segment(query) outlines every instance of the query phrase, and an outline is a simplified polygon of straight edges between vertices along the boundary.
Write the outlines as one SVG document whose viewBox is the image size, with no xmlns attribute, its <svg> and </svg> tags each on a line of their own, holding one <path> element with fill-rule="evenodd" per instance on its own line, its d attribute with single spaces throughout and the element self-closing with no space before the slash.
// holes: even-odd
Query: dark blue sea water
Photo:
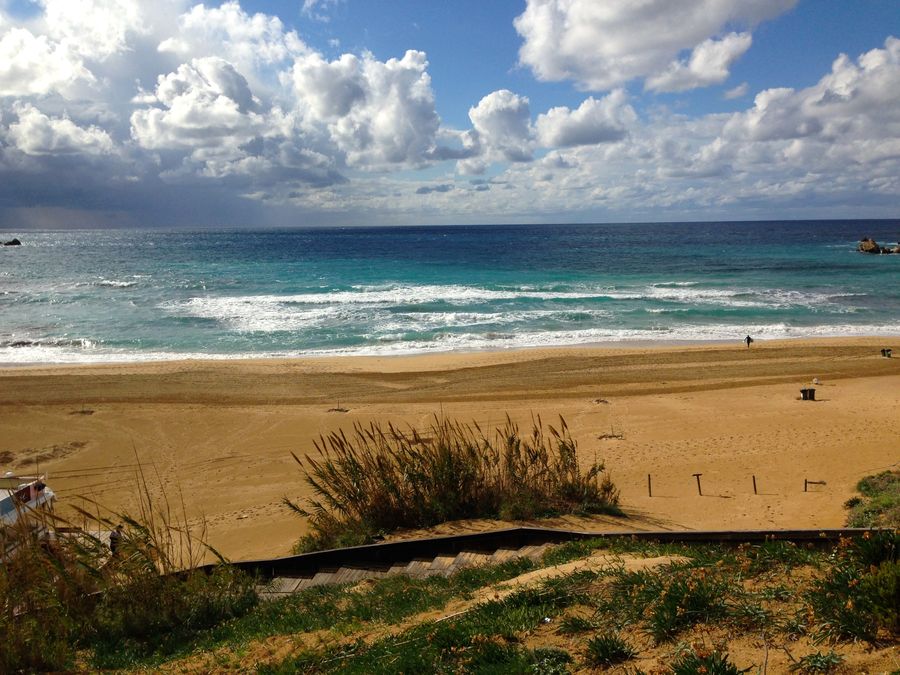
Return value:
<svg viewBox="0 0 900 675">
<path fill-rule="evenodd" d="M 173 232 L 125 230 L 4 233 L 3 237 L 19 236 L 24 246 L 0 248 L 0 363 L 95 362 L 176 358 L 340 354 L 393 354 L 631 341 L 738 340 L 748 333 L 759 339 L 843 335 L 900 335 L 900 255 L 873 256 L 856 253 L 855 243 L 863 234 L 893 245 L 900 236 L 900 221 L 785 222 L 361 228 L 260 231 Z"/>
</svg>

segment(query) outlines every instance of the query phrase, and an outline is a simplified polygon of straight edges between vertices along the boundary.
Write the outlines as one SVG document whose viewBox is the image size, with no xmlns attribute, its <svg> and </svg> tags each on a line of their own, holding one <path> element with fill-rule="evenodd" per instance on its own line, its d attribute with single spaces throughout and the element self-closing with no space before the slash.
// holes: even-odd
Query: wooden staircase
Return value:
<svg viewBox="0 0 900 675">
<path fill-rule="evenodd" d="M 262 599 L 273 599 L 294 593 L 317 585 L 352 583 L 367 579 L 376 579 L 398 574 L 418 578 L 436 575 L 448 576 L 463 568 L 487 564 L 496 564 L 522 557 L 538 561 L 551 544 L 544 543 L 539 545 L 528 545 L 517 548 L 500 548 L 492 552 L 470 550 L 452 554 L 439 554 L 435 556 L 420 557 L 409 561 L 397 562 L 387 567 L 369 564 L 365 565 L 346 564 L 335 568 L 322 568 L 311 576 L 276 576 L 267 583 L 258 585 L 257 590 Z"/>
</svg>

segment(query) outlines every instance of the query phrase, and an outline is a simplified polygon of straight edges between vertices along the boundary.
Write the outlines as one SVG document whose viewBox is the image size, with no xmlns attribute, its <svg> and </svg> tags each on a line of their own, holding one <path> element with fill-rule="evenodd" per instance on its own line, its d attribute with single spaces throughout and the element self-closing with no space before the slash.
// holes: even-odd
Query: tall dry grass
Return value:
<svg viewBox="0 0 900 675">
<path fill-rule="evenodd" d="M 13 525 L 0 528 L 0 634 L 2 641 L 0 648 L 0 672 L 62 670 L 70 665 L 73 654 L 72 637 L 78 629 L 80 619 L 88 614 L 93 601 L 92 594 L 98 586 L 99 570 L 85 557 L 86 547 L 67 542 L 51 547 L 42 533 L 42 526 L 54 517 L 42 513 L 40 522 L 21 520 Z"/>
<path fill-rule="evenodd" d="M 189 521 L 183 500 L 173 507 L 162 482 L 152 491 L 142 471 L 135 479 L 139 505 L 135 514 L 109 512 L 97 502 L 84 498 L 93 510 L 75 507 L 80 516 L 91 525 L 83 529 L 60 517 L 45 512 L 28 514 L 11 527 L 0 528 L 0 635 L 4 636 L 0 657 L 0 672 L 67 670 L 73 667 L 76 649 L 86 647 L 96 653 L 122 650 L 137 654 L 156 651 L 185 638 L 190 633 L 248 611 L 257 601 L 253 580 L 233 568 L 205 542 L 205 522 Z M 112 529 L 121 524 L 123 536 L 115 556 L 98 532 Z M 222 563 L 209 572 L 197 568 L 210 554 Z M 47 537 L 47 531 L 65 532 L 64 536 Z"/>
<path fill-rule="evenodd" d="M 373 423 L 366 427 L 355 425 L 349 436 L 341 429 L 315 441 L 316 456 L 294 457 L 304 471 L 304 479 L 315 495 L 302 506 L 285 497 L 286 505 L 308 519 L 312 532 L 299 541 L 296 550 L 305 551 L 367 543 L 379 536 L 402 528 L 428 527 L 446 521 L 470 518 L 498 518 L 516 520 L 568 513 L 618 512 L 618 492 L 600 461 L 582 469 L 578 458 L 577 447 L 562 416 L 558 427 L 544 425 L 539 417 L 533 420 L 530 434 L 524 436 L 508 416 L 504 425 L 487 434 L 477 425 L 435 417 L 426 432 Z"/>
</svg>

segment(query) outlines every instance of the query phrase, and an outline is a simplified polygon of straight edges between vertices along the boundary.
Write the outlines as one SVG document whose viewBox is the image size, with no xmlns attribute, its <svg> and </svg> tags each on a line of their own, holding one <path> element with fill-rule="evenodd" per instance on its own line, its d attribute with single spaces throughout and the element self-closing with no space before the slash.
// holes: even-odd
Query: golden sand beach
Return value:
<svg viewBox="0 0 900 675">
<path fill-rule="evenodd" d="M 890 338 L 850 338 L 726 345 L 588 347 L 381 358 L 201 361 L 85 366 L 0 368 L 0 470 L 46 472 L 64 514 L 85 495 L 117 511 L 136 509 L 138 463 L 154 492 L 162 485 L 173 505 L 183 502 L 190 518 L 206 519 L 209 542 L 234 560 L 287 554 L 305 526 L 282 505 L 282 497 L 301 498 L 308 492 L 290 452 L 307 453 L 318 434 L 375 421 L 424 426 L 437 413 L 489 427 L 501 424 L 507 414 L 525 427 L 535 414 L 550 422 L 563 414 L 585 460 L 603 458 L 621 492 L 627 518 L 563 519 L 546 522 L 595 529 L 727 529 L 840 527 L 845 520 L 843 505 L 860 477 L 900 465 L 900 358 L 882 358 L 880 348 L 892 346 Z M 800 390 L 817 377 L 816 401 L 800 401 Z M 438 529 L 442 532 L 489 526 L 493 523 L 454 523 Z M 698 495 L 694 473 L 702 473 L 703 496 Z M 804 492 L 804 479 L 825 482 Z M 647 474 L 652 475 L 653 497 L 648 497 Z"/>
</svg>

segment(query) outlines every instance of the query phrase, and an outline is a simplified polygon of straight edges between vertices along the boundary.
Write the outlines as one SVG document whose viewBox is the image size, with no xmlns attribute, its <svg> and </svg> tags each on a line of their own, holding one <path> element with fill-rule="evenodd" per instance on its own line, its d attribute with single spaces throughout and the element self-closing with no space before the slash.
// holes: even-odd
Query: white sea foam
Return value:
<svg viewBox="0 0 900 675">
<path fill-rule="evenodd" d="M 558 319 L 566 312 L 587 312 L 598 318 L 609 314 L 589 305 L 598 301 L 647 301 L 675 305 L 669 308 L 647 308 L 652 313 L 663 313 L 696 307 L 784 309 L 798 307 L 834 313 L 849 313 L 855 311 L 854 306 L 835 302 L 841 298 L 853 297 L 854 293 L 827 293 L 772 289 L 754 289 L 742 290 L 697 287 L 696 282 L 671 282 L 624 288 L 597 287 L 572 290 L 489 289 L 472 286 L 442 285 L 358 287 L 354 289 L 301 294 L 198 297 L 162 304 L 163 309 L 174 314 L 215 320 L 237 332 L 265 332 L 290 331 L 343 324 L 371 324 L 385 330 L 429 330 L 433 328 Z M 504 311 L 410 312 L 413 307 L 441 302 L 460 307 L 484 306 L 488 311 L 494 307 L 488 303 L 504 302 Z M 567 305 L 539 310 L 511 309 L 507 303 L 533 300 L 549 302 L 566 301 Z"/>
<path fill-rule="evenodd" d="M 102 279 L 93 284 L 97 286 L 103 287 L 126 288 L 136 286 L 139 282 L 135 280 L 130 281 L 110 279 Z"/>
<path fill-rule="evenodd" d="M 433 341 L 412 341 L 387 343 L 330 350 L 310 350 L 303 353 L 310 356 L 341 355 L 356 355 L 367 356 L 490 350 L 579 345 L 626 342 L 675 342 L 740 341 L 748 332 L 758 339 L 781 339 L 827 337 L 873 336 L 900 336 L 900 325 L 830 325 L 797 327 L 783 324 L 743 326 L 739 332 L 733 325 L 721 324 L 715 325 L 641 329 L 604 329 L 600 328 L 568 331 L 548 331 L 507 334 L 446 334 Z"/>
<path fill-rule="evenodd" d="M 900 324 L 791 326 L 783 323 L 736 327 L 728 324 L 641 329 L 607 329 L 597 328 L 580 330 L 482 334 L 476 333 L 444 334 L 431 341 L 402 341 L 400 334 L 370 344 L 332 349 L 280 350 L 234 353 L 138 351 L 116 350 L 93 346 L 80 348 L 49 344 L 36 344 L 20 347 L 0 346 L 0 364 L 17 365 L 48 364 L 110 363 L 179 360 L 211 360 L 324 356 L 381 356 L 464 351 L 496 350 L 625 342 L 666 342 L 739 341 L 747 332 L 758 339 L 871 336 L 900 337 Z"/>
<path fill-rule="evenodd" d="M 568 321 L 575 315 L 583 315 L 590 319 L 599 319 L 611 316 L 609 311 L 595 308 L 567 307 L 528 310 L 488 311 L 405 311 L 389 305 L 351 303 L 344 305 L 305 305 L 289 299 L 297 296 L 244 296 L 240 297 L 217 297 L 193 298 L 189 301 L 165 304 L 165 310 L 176 314 L 215 320 L 238 332 L 268 332 L 291 331 L 342 325 L 370 325 L 379 332 L 402 331 L 429 331 L 442 328 L 519 323 L 530 321 Z"/>
<path fill-rule="evenodd" d="M 171 314 L 213 320 L 229 330 L 241 333 L 291 332 L 342 327 L 352 333 L 372 332 L 375 336 L 397 333 L 431 332 L 442 329 L 519 324 L 526 331 L 528 322 L 573 323 L 579 315 L 598 322 L 613 316 L 609 310 L 598 308 L 596 303 L 607 301 L 629 302 L 631 306 L 616 308 L 621 316 L 641 310 L 660 315 L 683 313 L 695 308 L 721 309 L 760 308 L 775 310 L 799 307 L 834 314 L 856 312 L 856 306 L 838 300 L 865 294 L 811 292 L 777 289 L 749 289 L 705 288 L 692 281 L 674 281 L 633 287 L 587 287 L 540 289 L 532 287 L 493 289 L 462 285 L 378 286 L 361 286 L 348 290 L 283 295 L 205 296 L 164 303 L 162 307 Z M 433 306 L 442 302 L 461 309 L 441 311 L 415 311 L 417 306 Z M 521 303 L 535 300 L 551 304 L 540 308 Z M 641 305 L 641 301 L 666 305 L 662 307 Z"/>
<path fill-rule="evenodd" d="M 273 298 L 265 300 L 251 297 L 221 297 L 217 298 L 195 298 L 185 303 L 173 303 L 164 306 L 173 313 L 219 321 L 232 330 L 240 332 L 265 332 L 292 331 L 313 328 L 331 323 L 347 323 L 353 321 L 353 308 L 337 306 L 311 307 L 301 309 L 279 302 Z"/>
<path fill-rule="evenodd" d="M 379 331 L 431 331 L 443 328 L 450 328 L 523 324 L 530 322 L 573 322 L 573 315 L 583 315 L 586 320 L 597 320 L 611 317 L 612 313 L 605 310 L 583 309 L 548 309 L 538 310 L 476 313 L 478 312 L 427 312 L 385 313 L 383 318 L 373 321 Z"/>
</svg>

